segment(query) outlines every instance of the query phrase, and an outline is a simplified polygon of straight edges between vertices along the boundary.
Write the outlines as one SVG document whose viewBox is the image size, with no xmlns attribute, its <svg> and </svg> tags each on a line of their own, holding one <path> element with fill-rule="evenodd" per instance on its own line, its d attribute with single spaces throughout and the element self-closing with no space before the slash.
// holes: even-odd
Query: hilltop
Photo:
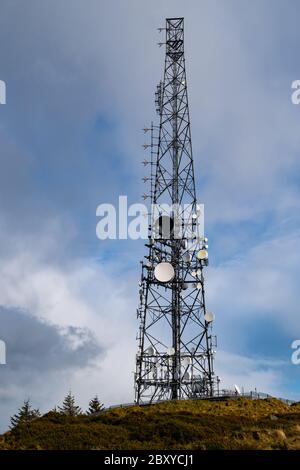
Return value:
<svg viewBox="0 0 300 470">
<path fill-rule="evenodd" d="M 300 449 L 300 403 L 290 406 L 276 399 L 254 400 L 242 398 L 219 401 L 195 400 L 168 402 L 147 406 L 136 406 L 106 410 L 95 416 L 82 415 L 77 417 L 70 417 L 54 412 L 50 412 L 27 424 L 23 424 L 0 436 L 0 449 L 34 449 L 38 450 L 51 449 L 103 449 L 107 450 L 154 449 Z"/>
</svg>

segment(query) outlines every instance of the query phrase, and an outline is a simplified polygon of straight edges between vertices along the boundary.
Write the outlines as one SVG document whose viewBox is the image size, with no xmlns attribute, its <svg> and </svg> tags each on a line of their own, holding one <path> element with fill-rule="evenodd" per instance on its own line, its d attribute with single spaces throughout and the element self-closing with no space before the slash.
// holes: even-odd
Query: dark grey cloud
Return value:
<svg viewBox="0 0 300 470">
<path fill-rule="evenodd" d="M 7 425 L 8 410 L 16 409 L 22 400 L 28 397 L 32 398 L 46 407 L 47 396 L 58 397 L 64 393 L 59 382 L 62 376 L 68 381 L 71 374 L 91 366 L 104 354 L 104 350 L 89 329 L 69 326 L 63 328 L 35 317 L 19 309 L 0 307 L 0 339 L 6 343 L 6 365 L 0 365 L 0 416 L 3 420 L 2 429 Z M 45 393 L 45 384 L 49 391 Z M 49 407 L 54 405 L 49 401 Z M 55 389 L 50 391 L 52 385 Z"/>
<path fill-rule="evenodd" d="M 54 370 L 83 367 L 103 352 L 101 347 L 92 333 L 86 328 L 68 326 L 64 328 L 53 325 L 43 319 L 39 319 L 21 310 L 7 309 L 1 306 L 0 311 L 0 325 L 1 339 L 5 341 L 7 348 L 7 367 L 3 369 L 2 377 L 13 372 L 17 374 L 21 371 L 23 375 L 27 371 L 29 380 L 31 374 L 47 370 Z"/>
</svg>

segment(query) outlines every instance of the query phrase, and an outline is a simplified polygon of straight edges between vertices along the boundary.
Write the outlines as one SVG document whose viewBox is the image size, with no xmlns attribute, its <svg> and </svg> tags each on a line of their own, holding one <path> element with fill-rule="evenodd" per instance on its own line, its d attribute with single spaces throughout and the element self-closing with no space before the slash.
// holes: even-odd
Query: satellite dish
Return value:
<svg viewBox="0 0 300 470">
<path fill-rule="evenodd" d="M 241 392 L 238 386 L 238 385 L 235 384 L 234 387 L 236 394 L 241 395 Z"/>
<path fill-rule="evenodd" d="M 157 265 L 154 270 L 154 275 L 156 279 L 160 282 L 165 283 L 172 281 L 175 275 L 175 272 L 173 267 L 170 263 L 166 262 L 162 262 Z"/>
<path fill-rule="evenodd" d="M 194 271 L 190 274 L 194 277 L 198 276 L 197 275 L 197 272 L 195 271 Z"/>
<path fill-rule="evenodd" d="M 206 260 L 208 257 L 208 252 L 204 249 L 202 249 L 198 252 L 197 257 L 200 260 Z"/>
<path fill-rule="evenodd" d="M 196 285 L 196 289 L 200 290 L 202 288 L 202 284 L 201 283 L 197 283 Z"/>
<path fill-rule="evenodd" d="M 183 380 L 189 380 L 190 376 L 189 378 L 189 373 L 187 372 L 185 372 L 183 376 Z"/>
<path fill-rule="evenodd" d="M 175 354 L 175 349 L 173 347 L 169 347 L 171 348 L 168 348 L 167 353 L 170 357 L 171 356 Z"/>
<path fill-rule="evenodd" d="M 205 386 L 203 379 L 199 379 L 192 384 L 192 388 L 194 393 L 201 393 L 203 392 L 204 384 Z"/>
<path fill-rule="evenodd" d="M 187 366 L 191 363 L 191 358 L 189 357 L 184 357 L 183 359 L 183 363 L 186 367 Z"/>
<path fill-rule="evenodd" d="M 214 321 L 215 320 L 215 316 L 213 312 L 206 312 L 206 314 L 204 316 L 205 321 L 209 323 Z"/>
<path fill-rule="evenodd" d="M 188 263 L 189 262 L 190 262 L 192 258 L 190 254 L 186 252 L 185 252 L 182 257 L 183 261 Z"/>
<path fill-rule="evenodd" d="M 170 239 L 174 231 L 174 219 L 171 217 L 167 215 L 162 215 L 158 217 L 154 224 L 155 234 L 155 238 Z"/>
<path fill-rule="evenodd" d="M 154 350 L 152 346 L 149 346 L 146 350 L 145 352 L 149 355 L 153 355 L 154 354 Z"/>
</svg>

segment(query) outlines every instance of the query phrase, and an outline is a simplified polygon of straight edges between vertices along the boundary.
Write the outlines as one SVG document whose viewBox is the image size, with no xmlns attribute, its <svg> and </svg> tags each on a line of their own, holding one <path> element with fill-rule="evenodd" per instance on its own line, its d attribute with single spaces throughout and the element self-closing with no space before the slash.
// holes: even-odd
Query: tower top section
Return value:
<svg viewBox="0 0 300 470">
<path fill-rule="evenodd" d="M 166 55 L 174 61 L 178 61 L 182 57 L 184 53 L 184 18 L 171 18 L 166 20 Z"/>
<path fill-rule="evenodd" d="M 190 125 L 184 52 L 184 18 L 166 18 L 165 28 L 160 28 L 159 30 L 165 29 L 165 43 L 159 43 L 159 45 L 165 44 L 166 49 L 163 79 L 158 85 L 155 97 L 156 109 L 160 118 L 155 181 L 153 193 L 153 204 L 187 204 L 196 205 L 196 199 L 193 160 Z"/>
</svg>

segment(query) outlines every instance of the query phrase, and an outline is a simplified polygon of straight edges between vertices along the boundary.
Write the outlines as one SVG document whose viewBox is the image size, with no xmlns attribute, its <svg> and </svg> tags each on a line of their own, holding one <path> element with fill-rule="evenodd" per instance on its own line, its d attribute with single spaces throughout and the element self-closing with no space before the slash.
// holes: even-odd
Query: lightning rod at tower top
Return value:
<svg viewBox="0 0 300 470">
<path fill-rule="evenodd" d="M 188 98 L 184 51 L 184 18 L 167 18 L 165 27 L 158 30 L 165 35 L 165 41 L 158 44 L 165 47 L 165 57 L 163 78 L 158 84 L 155 95 L 155 103 L 159 121 L 157 125 L 152 124 L 144 129 L 145 134 L 149 135 L 150 141 L 143 146 L 150 155 L 143 163 L 151 173 L 142 179 L 149 184 L 149 192 L 143 196 L 150 199 L 149 233 L 139 286 L 139 305 L 137 311 L 139 322 L 135 378 L 135 401 L 140 404 L 162 400 L 203 397 L 212 397 L 218 390 L 219 380 L 214 371 L 214 356 L 216 345 L 216 338 L 212 333 L 214 314 L 207 310 L 205 300 L 204 271 L 208 263 L 208 241 L 203 231 L 203 206 L 198 203 L 196 196 Z"/>
</svg>

